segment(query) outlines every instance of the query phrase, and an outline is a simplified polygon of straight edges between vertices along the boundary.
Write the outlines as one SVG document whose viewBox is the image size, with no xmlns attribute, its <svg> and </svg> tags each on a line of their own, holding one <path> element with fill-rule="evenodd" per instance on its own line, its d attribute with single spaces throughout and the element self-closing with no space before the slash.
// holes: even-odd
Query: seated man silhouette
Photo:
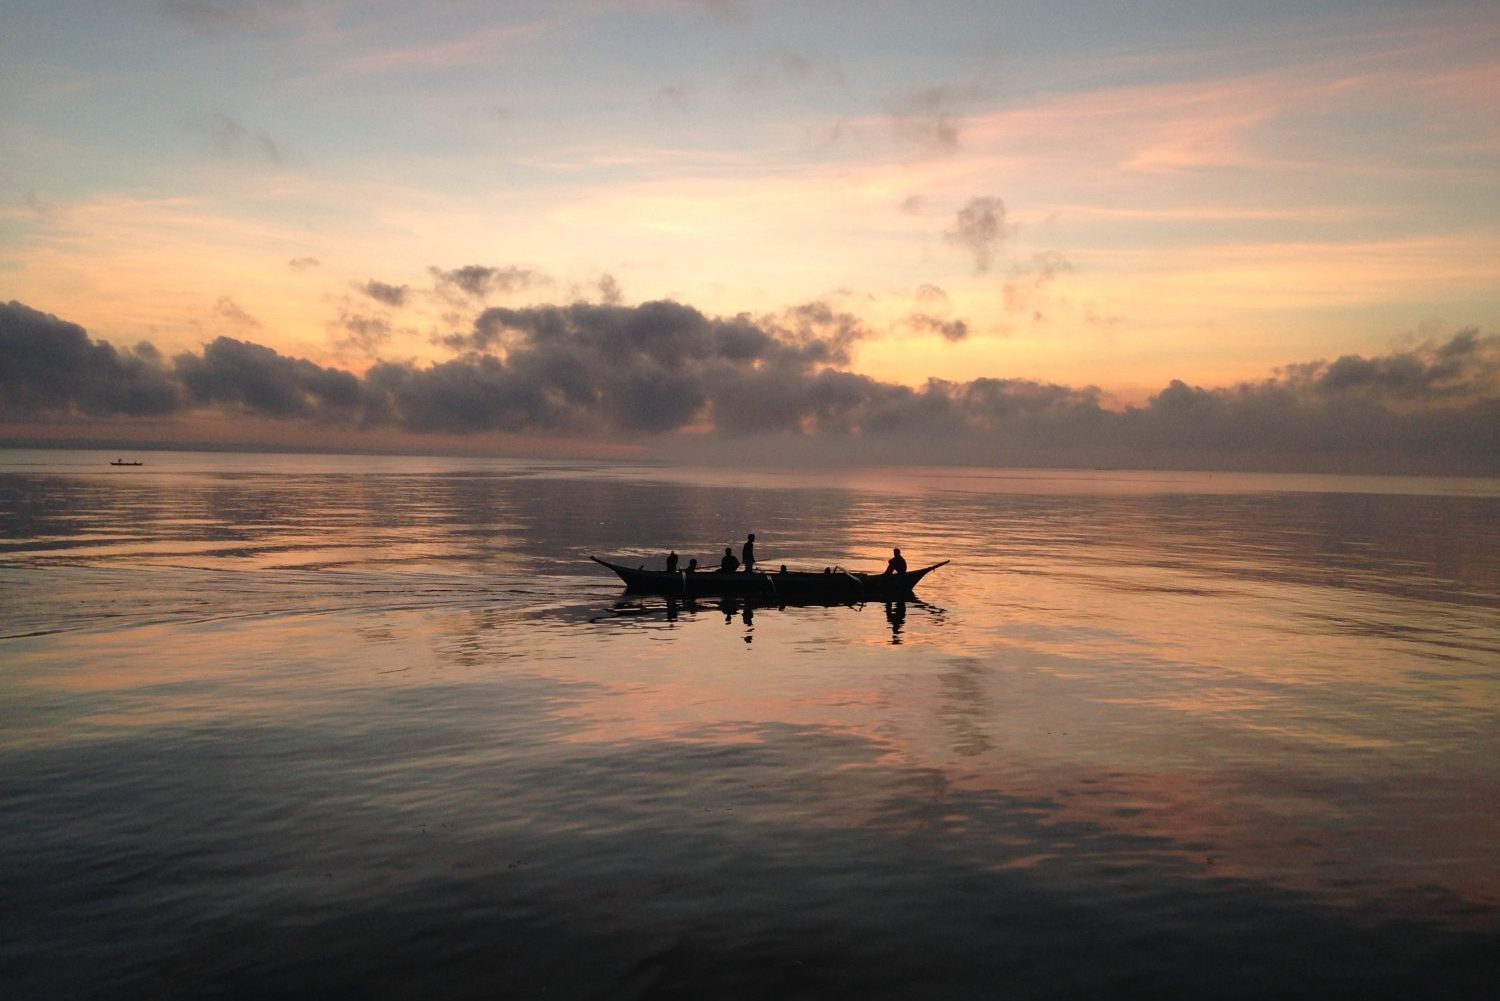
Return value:
<svg viewBox="0 0 1500 1001">
<path fill-rule="evenodd" d="M 901 574 L 907 572 L 907 566 L 906 562 L 902 556 L 899 548 L 893 548 L 893 555 L 888 562 L 885 574 Z"/>
<path fill-rule="evenodd" d="M 735 557 L 730 547 L 726 547 L 719 568 L 719 572 L 728 573 L 732 573 L 738 570 L 740 564 L 739 560 Z"/>
</svg>

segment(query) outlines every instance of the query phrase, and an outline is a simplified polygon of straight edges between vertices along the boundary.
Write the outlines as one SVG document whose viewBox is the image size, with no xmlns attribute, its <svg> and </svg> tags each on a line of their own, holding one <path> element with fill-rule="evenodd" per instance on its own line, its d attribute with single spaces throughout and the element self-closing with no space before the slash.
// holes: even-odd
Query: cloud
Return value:
<svg viewBox="0 0 1500 1001">
<path fill-rule="evenodd" d="M 951 154 L 959 148 L 961 137 L 959 119 L 961 106 L 983 96 L 978 88 L 971 86 L 939 85 L 917 89 L 900 95 L 887 102 L 886 111 L 896 135 L 926 153 Z"/>
<path fill-rule="evenodd" d="M 1345 354 L 1332 362 L 1320 361 L 1285 367 L 1279 382 L 1298 391 L 1331 400 L 1367 399 L 1394 405 L 1427 405 L 1479 399 L 1500 387 L 1500 354 L 1494 337 L 1482 337 L 1476 327 L 1460 331 L 1446 342 L 1427 342 L 1416 348 L 1376 358 Z"/>
<path fill-rule="evenodd" d="M 820 92 L 843 87 L 846 83 L 844 73 L 837 61 L 818 58 L 781 46 L 775 46 L 763 52 L 752 69 L 739 80 L 738 85 L 742 90 L 754 94 L 790 89 L 804 97 L 810 97 Z"/>
<path fill-rule="evenodd" d="M 440 70 L 475 64 L 494 57 L 496 50 L 514 45 L 534 36 L 543 26 L 542 22 L 529 22 L 509 25 L 493 25 L 463 32 L 449 38 L 380 49 L 370 49 L 350 56 L 331 68 L 331 75 L 360 76 L 385 74 L 400 71 Z"/>
<path fill-rule="evenodd" d="M 231 30 L 246 29 L 264 31 L 298 13 L 301 5 L 299 0 L 161 0 L 160 7 L 167 17 L 203 34 L 214 34 Z"/>
<path fill-rule="evenodd" d="M 291 259 L 288 262 L 288 267 L 295 272 L 299 272 L 321 267 L 321 261 L 317 258 L 309 256 L 304 256 Z"/>
<path fill-rule="evenodd" d="M 336 345 L 341 350 L 354 350 L 374 358 L 382 346 L 389 341 L 392 335 L 391 321 L 383 317 L 375 317 L 346 314 L 342 315 L 334 326 L 337 336 Z"/>
<path fill-rule="evenodd" d="M 405 304 L 408 293 L 407 285 L 398 286 L 389 284 L 372 279 L 357 287 L 371 298 L 386 305 L 399 308 Z"/>
<path fill-rule="evenodd" d="M 0 308 L 0 409 L 12 420 L 41 421 L 56 415 L 158 415 L 202 409 L 353 427 L 456 433 L 499 431 L 640 437 L 690 430 L 831 444 L 824 461 L 881 458 L 896 461 L 1199 468 L 1283 468 L 1500 473 L 1500 338 L 1474 329 L 1377 356 L 1352 355 L 1287 365 L 1263 381 L 1211 389 L 1174 379 L 1142 406 L 1111 407 L 1101 390 L 1022 379 L 930 380 L 916 387 L 885 382 L 847 370 L 852 346 L 869 334 L 855 318 L 819 301 L 769 316 L 709 316 L 681 302 L 659 301 L 632 306 L 592 303 L 485 309 L 468 330 L 443 341 L 456 355 L 435 365 L 378 361 L 361 377 L 225 336 L 167 362 L 147 343 L 126 351 L 90 339 L 82 328 L 14 302 Z M 352 341 L 373 349 L 389 331 L 384 320 L 350 316 L 342 321 Z"/>
<path fill-rule="evenodd" d="M 961 318 L 946 318 L 938 314 L 948 311 L 951 299 L 943 288 L 930 284 L 923 284 L 917 288 L 914 294 L 915 300 L 924 307 L 908 315 L 904 324 L 920 332 L 936 333 L 952 343 L 966 339 L 970 332 L 969 324 Z"/>
<path fill-rule="evenodd" d="M 1087 303 L 1084 313 L 1084 321 L 1092 326 L 1103 328 L 1110 328 L 1117 327 L 1125 323 L 1127 318 L 1123 314 L 1113 313 L 1101 313 L 1095 305 Z"/>
<path fill-rule="evenodd" d="M 657 90 L 656 97 L 662 102 L 679 111 L 689 110 L 696 103 L 697 91 L 693 85 L 678 83 L 663 86 Z"/>
<path fill-rule="evenodd" d="M 1500 339 L 1469 328 L 1444 341 L 1430 341 L 1411 349 L 1371 358 L 1355 355 L 1287 366 L 1269 380 L 1207 390 L 1174 380 L 1143 407 L 1125 411 L 1119 422 L 1128 439 L 1151 444 L 1155 449 L 1247 455 L 1274 452 L 1335 457 L 1357 455 L 1398 457 L 1393 465 L 1419 469 L 1438 464 L 1496 470 L 1500 457 Z"/>
<path fill-rule="evenodd" d="M 268 347 L 221 336 L 205 346 L 200 356 L 185 352 L 174 359 L 174 373 L 192 404 L 217 405 L 262 416 L 340 419 L 355 413 L 361 399 L 360 381 L 350 373 L 282 355 Z"/>
<path fill-rule="evenodd" d="M 624 358 L 645 356 L 664 364 L 676 364 L 718 350 L 709 319 L 695 309 L 668 300 L 630 307 L 576 303 L 570 306 L 540 306 L 521 309 L 495 308 L 486 311 L 475 321 L 473 333 L 448 337 L 446 344 L 456 350 L 544 350 L 551 345 L 581 347 L 599 353 L 609 350 Z M 759 351 L 764 341 L 756 342 L 755 350 Z"/>
<path fill-rule="evenodd" d="M 750 21 L 750 15 L 744 0 L 659 0 L 666 6 L 678 6 L 697 10 L 716 19 L 736 26 L 746 24 Z"/>
<path fill-rule="evenodd" d="M 223 157 L 252 156 L 279 165 L 285 162 L 286 156 L 281 146 L 264 131 L 251 129 L 225 114 L 215 114 L 189 124 L 192 129 L 207 136 L 211 148 Z"/>
<path fill-rule="evenodd" d="M 505 294 L 529 289 L 535 286 L 552 284 L 552 279 L 541 273 L 533 270 L 514 266 L 496 267 L 470 265 L 453 269 L 446 270 L 435 267 L 428 268 L 435 280 L 438 292 L 450 298 L 465 297 L 482 300 L 494 293 Z"/>
<path fill-rule="evenodd" d="M 1044 319 L 1040 310 L 1047 288 L 1061 275 L 1075 270 L 1070 262 L 1060 251 L 1050 250 L 1033 254 L 1029 263 L 1013 267 L 1002 289 L 1005 308 L 1012 312 L 1030 311 L 1036 320 Z"/>
<path fill-rule="evenodd" d="M 22 199 L 22 204 L 36 216 L 40 218 L 47 218 L 55 212 L 54 206 L 35 189 L 28 189 Z"/>
<path fill-rule="evenodd" d="M 179 408 L 181 387 L 150 343 L 121 351 L 107 343 L 91 341 L 82 328 L 14 301 L 0 306 L 0 414 L 23 419 L 42 413 L 145 416 L 171 413 Z"/>
<path fill-rule="evenodd" d="M 259 328 L 262 323 L 227 296 L 221 296 L 216 302 L 213 308 L 212 315 L 220 323 L 243 328 Z"/>
<path fill-rule="evenodd" d="M 492 387 L 504 386 L 517 405 L 503 415 L 570 430 L 666 431 L 702 422 L 732 433 L 796 430 L 818 410 L 801 396 L 811 377 L 824 367 L 848 364 L 851 346 L 868 333 L 856 318 L 821 302 L 808 303 L 769 317 L 709 318 L 694 308 L 668 301 L 630 305 L 577 303 L 567 306 L 488 309 L 477 318 L 470 333 L 450 336 L 443 343 L 465 354 L 468 364 Z M 454 427 L 468 426 L 471 418 L 447 412 Z M 444 404 L 423 407 L 429 424 Z M 451 380 L 456 373 L 449 367 L 442 375 Z"/>
<path fill-rule="evenodd" d="M 1006 211 L 1003 201 L 996 197 L 974 197 L 958 211 L 953 228 L 946 232 L 945 236 L 949 241 L 966 249 L 973 254 L 977 273 L 984 273 L 989 270 L 998 246 L 1009 232 L 1006 220 Z"/>
<path fill-rule="evenodd" d="M 970 331 L 967 322 L 961 319 L 946 320 L 940 317 L 925 313 L 914 313 L 908 316 L 906 323 L 917 330 L 938 333 L 951 343 L 966 339 Z"/>
<path fill-rule="evenodd" d="M 600 277 L 597 283 L 597 288 L 601 299 L 605 304 L 618 305 L 623 299 L 623 292 L 616 278 L 612 275 L 606 273 Z"/>
<path fill-rule="evenodd" d="M 802 352 L 801 358 L 808 362 L 844 365 L 849 362 L 851 350 L 855 343 L 870 336 L 870 332 L 854 314 L 836 310 L 826 302 L 815 301 L 791 308 L 776 317 L 767 317 L 762 320 L 769 332 L 783 344 L 794 346 Z"/>
</svg>

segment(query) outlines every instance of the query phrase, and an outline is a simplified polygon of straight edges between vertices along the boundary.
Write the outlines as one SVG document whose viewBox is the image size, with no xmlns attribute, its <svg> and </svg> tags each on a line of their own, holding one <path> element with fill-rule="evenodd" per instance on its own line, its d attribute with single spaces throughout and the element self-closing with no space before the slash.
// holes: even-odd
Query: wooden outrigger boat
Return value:
<svg viewBox="0 0 1500 1001">
<path fill-rule="evenodd" d="M 853 572 L 841 569 L 821 572 L 785 571 L 722 572 L 714 570 L 689 573 L 682 571 L 673 572 L 632 568 L 591 557 L 594 561 L 616 573 L 629 591 L 653 595 L 696 597 L 742 597 L 797 600 L 804 599 L 852 601 L 912 599 L 915 586 L 922 578 L 948 561 L 897 574 Z"/>
</svg>

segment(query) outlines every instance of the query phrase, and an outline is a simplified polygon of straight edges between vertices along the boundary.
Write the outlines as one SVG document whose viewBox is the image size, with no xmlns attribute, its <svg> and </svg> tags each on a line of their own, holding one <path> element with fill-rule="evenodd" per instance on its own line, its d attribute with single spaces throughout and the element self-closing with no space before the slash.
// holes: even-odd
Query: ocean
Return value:
<svg viewBox="0 0 1500 1001">
<path fill-rule="evenodd" d="M 96 451 L 0 450 L 0 995 L 28 998 L 1493 998 L 1500 968 L 1500 480 L 1000 469 L 725 470 L 608 462 L 148 452 L 129 468 Z M 948 559 L 906 603 L 783 607 L 635 598 L 589 556 L 657 567 L 669 549 L 708 564 L 753 531 L 762 565 L 879 569 L 897 545 L 913 567 Z"/>
</svg>

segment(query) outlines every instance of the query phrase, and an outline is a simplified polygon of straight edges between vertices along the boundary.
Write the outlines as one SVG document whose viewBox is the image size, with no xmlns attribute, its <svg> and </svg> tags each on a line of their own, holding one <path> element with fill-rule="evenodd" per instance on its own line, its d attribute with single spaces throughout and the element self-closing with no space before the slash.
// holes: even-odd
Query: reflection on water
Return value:
<svg viewBox="0 0 1500 1001">
<path fill-rule="evenodd" d="M 944 610 L 916 599 L 905 599 L 871 603 L 859 602 L 746 598 L 710 598 L 628 595 L 609 605 L 605 612 L 591 620 L 595 622 L 617 621 L 631 625 L 659 620 L 671 624 L 721 616 L 724 625 L 743 624 L 745 643 L 753 642 L 754 628 L 757 617 L 785 613 L 794 615 L 811 610 L 843 609 L 849 615 L 865 615 L 863 625 L 876 629 L 873 613 L 867 613 L 866 609 L 883 609 L 884 623 L 878 627 L 888 631 L 891 645 L 900 645 L 909 609 L 931 620 L 937 627 L 942 625 Z"/>
<path fill-rule="evenodd" d="M 993 996 L 1489 996 L 1500 970 L 1500 775 L 1500 485 L 1482 482 L 914 471 L 816 477 L 449 460 L 160 455 L 138 469 L 92 469 L 80 453 L 0 453 L 0 925 L 0 978 L 11 996 Z M 766 562 L 879 568 L 894 544 L 921 562 L 952 559 L 908 601 L 858 606 L 630 597 L 588 554 L 657 562 L 671 549 L 704 560 L 751 530 Z"/>
</svg>

